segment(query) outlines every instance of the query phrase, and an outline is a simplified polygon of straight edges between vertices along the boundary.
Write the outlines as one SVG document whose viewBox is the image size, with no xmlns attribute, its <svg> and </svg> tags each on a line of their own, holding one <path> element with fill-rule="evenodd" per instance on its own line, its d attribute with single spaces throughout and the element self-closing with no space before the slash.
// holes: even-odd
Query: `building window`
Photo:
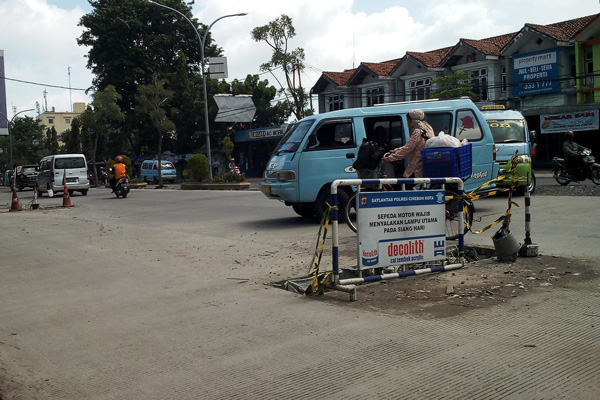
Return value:
<svg viewBox="0 0 600 400">
<path fill-rule="evenodd" d="M 473 92 L 476 94 L 479 101 L 488 100 L 487 72 L 487 68 L 478 69 L 470 71 L 471 73 L 471 83 L 473 87 Z"/>
<path fill-rule="evenodd" d="M 501 89 L 502 93 L 506 93 L 507 91 L 507 70 L 506 66 L 502 66 L 501 69 Z"/>
<path fill-rule="evenodd" d="M 50 124 L 54 124 L 54 119 L 52 118 L 48 118 L 48 123 Z"/>
<path fill-rule="evenodd" d="M 368 89 L 366 92 L 366 98 L 367 106 L 371 106 L 376 104 L 380 104 L 384 103 L 384 90 L 383 86 L 378 88 Z"/>
<path fill-rule="evenodd" d="M 65 124 L 70 124 L 71 122 L 70 118 L 65 118 Z"/>
<path fill-rule="evenodd" d="M 344 109 L 344 95 L 333 95 L 328 97 L 328 111 L 331 111 Z"/>
<path fill-rule="evenodd" d="M 419 79 L 421 80 L 410 81 L 409 85 L 410 89 L 410 101 L 418 100 L 422 100 L 426 99 L 430 97 L 431 87 L 431 78 Z"/>
<path fill-rule="evenodd" d="M 590 49 L 590 51 L 586 51 L 585 56 L 585 73 L 588 75 L 594 74 L 593 61 L 593 53 Z"/>
</svg>

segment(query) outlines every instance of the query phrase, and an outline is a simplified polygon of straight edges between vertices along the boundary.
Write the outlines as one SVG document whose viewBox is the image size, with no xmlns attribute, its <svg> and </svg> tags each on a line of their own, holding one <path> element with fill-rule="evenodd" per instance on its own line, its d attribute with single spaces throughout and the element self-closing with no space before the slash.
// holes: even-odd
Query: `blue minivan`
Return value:
<svg viewBox="0 0 600 400">
<path fill-rule="evenodd" d="M 535 138 L 535 131 L 530 131 L 525 118 L 521 113 L 515 110 L 506 110 L 504 106 L 498 105 L 481 107 L 482 112 L 489 126 L 496 145 L 496 160 L 499 164 L 499 174 L 503 175 L 511 169 L 511 159 L 518 150 L 518 161 L 515 172 L 517 187 L 522 193 L 527 190 L 531 193 L 535 192 L 536 180 L 532 166 L 532 153 L 531 146 Z M 497 183 L 497 187 L 510 187 L 513 182 L 509 179 L 505 179 Z"/>
<path fill-rule="evenodd" d="M 498 164 L 494 162 L 494 142 L 490 129 L 481 112 L 470 99 L 436 100 L 387 104 L 371 107 L 345 109 L 307 117 L 290 126 L 272 154 L 266 168 L 261 186 L 262 191 L 268 198 L 279 200 L 292 207 L 297 214 L 305 217 L 322 216 L 330 197 L 330 186 L 333 181 L 339 179 L 357 179 L 357 174 L 352 165 L 364 137 L 372 141 L 375 129 L 381 126 L 385 129 L 387 142 L 391 150 L 401 146 L 408 141 L 410 133 L 407 123 L 407 113 L 414 108 L 422 109 L 426 115 L 426 121 L 432 125 L 436 134 L 442 131 L 456 137 L 460 140 L 467 139 L 472 146 L 472 174 L 465 182 L 465 191 L 473 190 L 498 176 Z M 342 208 L 352 192 L 353 187 L 343 186 L 337 197 Z M 406 163 L 397 167 L 396 176 L 402 176 Z"/>
<path fill-rule="evenodd" d="M 140 174 L 140 178 L 147 182 L 151 181 L 152 182 L 157 183 L 159 178 L 158 175 L 158 160 L 146 160 L 141 164 Z M 161 160 L 162 168 L 161 173 L 163 181 L 167 181 L 174 182 L 177 177 L 176 169 L 174 165 L 171 161 L 165 160 Z"/>
</svg>

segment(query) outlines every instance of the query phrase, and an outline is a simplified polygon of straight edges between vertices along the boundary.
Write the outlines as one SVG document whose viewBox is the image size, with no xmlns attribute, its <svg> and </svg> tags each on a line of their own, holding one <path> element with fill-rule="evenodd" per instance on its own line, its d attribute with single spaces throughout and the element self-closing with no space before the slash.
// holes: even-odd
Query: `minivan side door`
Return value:
<svg viewBox="0 0 600 400">
<path fill-rule="evenodd" d="M 465 190 L 470 191 L 491 180 L 496 178 L 494 170 L 495 163 L 493 158 L 494 154 L 494 142 L 486 122 L 483 118 L 479 118 L 477 114 L 471 109 L 462 109 L 456 111 L 456 116 L 454 130 L 454 136 L 460 140 L 466 139 L 472 145 L 472 174 L 465 182 Z"/>
</svg>

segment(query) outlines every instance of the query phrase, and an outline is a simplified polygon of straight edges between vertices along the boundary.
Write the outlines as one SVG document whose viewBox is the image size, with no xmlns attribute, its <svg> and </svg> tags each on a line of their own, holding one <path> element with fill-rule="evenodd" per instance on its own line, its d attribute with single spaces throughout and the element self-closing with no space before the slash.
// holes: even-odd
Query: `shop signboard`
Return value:
<svg viewBox="0 0 600 400">
<path fill-rule="evenodd" d="M 583 111 L 578 111 L 553 114 L 545 114 L 540 116 L 541 133 L 544 134 L 559 133 L 563 133 L 570 130 L 575 132 L 582 131 L 591 131 L 600 129 L 599 118 L 599 110 L 587 110 Z"/>
<path fill-rule="evenodd" d="M 513 65 L 512 74 L 514 86 L 513 87 L 513 96 L 517 97 L 544 94 L 558 92 L 560 88 L 558 54 L 558 50 L 546 50 L 543 51 L 513 56 Z"/>
</svg>

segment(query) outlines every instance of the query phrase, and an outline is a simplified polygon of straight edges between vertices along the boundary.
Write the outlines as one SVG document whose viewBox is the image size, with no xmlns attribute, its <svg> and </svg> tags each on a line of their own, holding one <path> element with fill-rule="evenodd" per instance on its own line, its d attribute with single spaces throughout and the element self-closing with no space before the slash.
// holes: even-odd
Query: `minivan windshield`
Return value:
<svg viewBox="0 0 600 400">
<path fill-rule="evenodd" d="M 313 118 L 309 120 L 303 120 L 288 127 L 288 129 L 283 137 L 276 147 L 274 153 L 278 154 L 288 152 L 293 152 L 297 151 L 300 145 L 306 134 L 315 121 Z"/>
<path fill-rule="evenodd" d="M 165 169 L 175 169 L 174 165 L 170 162 L 162 162 L 162 167 L 163 171 Z"/>
<path fill-rule="evenodd" d="M 489 126 L 495 143 L 507 143 L 524 142 L 526 141 L 524 123 L 522 120 L 501 119 L 503 120 L 486 120 Z"/>
</svg>

